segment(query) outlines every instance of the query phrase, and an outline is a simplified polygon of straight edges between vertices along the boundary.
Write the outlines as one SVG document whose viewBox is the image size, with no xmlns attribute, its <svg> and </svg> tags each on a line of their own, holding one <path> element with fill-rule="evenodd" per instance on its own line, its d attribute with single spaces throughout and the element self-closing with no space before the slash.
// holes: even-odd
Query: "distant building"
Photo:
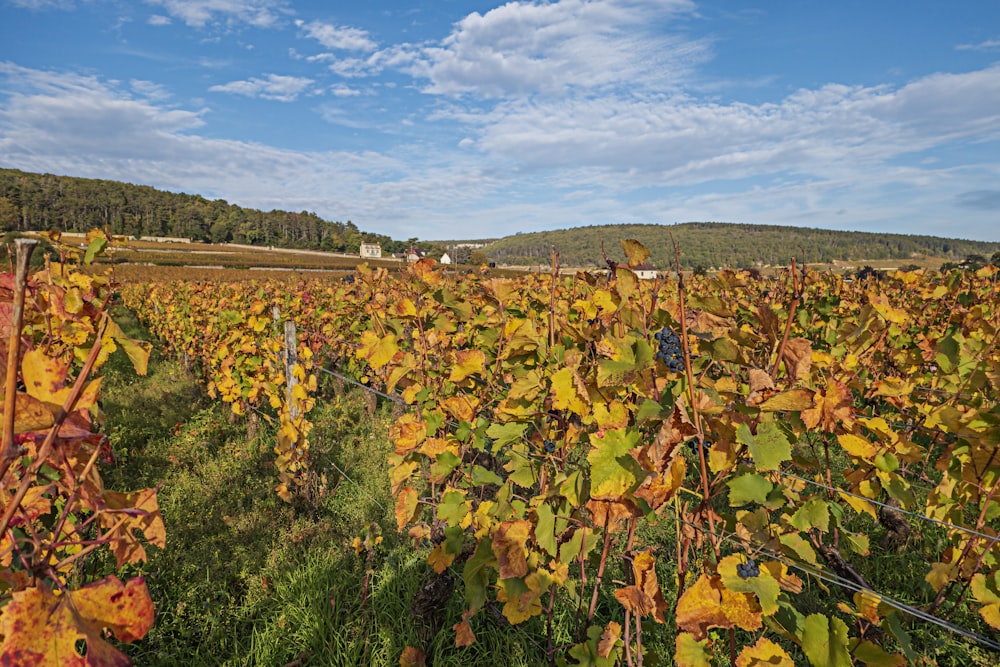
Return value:
<svg viewBox="0 0 1000 667">
<path fill-rule="evenodd" d="M 377 259 L 382 257 L 382 252 L 380 244 L 376 244 L 362 243 L 360 246 L 360 257 L 364 259 Z"/>
<path fill-rule="evenodd" d="M 425 257 L 425 253 L 421 250 L 416 248 L 412 248 L 406 253 L 406 258 L 407 262 L 414 263 Z"/>
<path fill-rule="evenodd" d="M 633 271 L 639 279 L 648 280 L 652 280 L 658 278 L 658 272 L 656 268 L 647 264 L 640 264 L 634 268 Z"/>
<path fill-rule="evenodd" d="M 442 255 L 440 262 L 443 265 L 448 265 L 452 264 L 452 260 L 448 253 L 447 252 Z"/>
</svg>

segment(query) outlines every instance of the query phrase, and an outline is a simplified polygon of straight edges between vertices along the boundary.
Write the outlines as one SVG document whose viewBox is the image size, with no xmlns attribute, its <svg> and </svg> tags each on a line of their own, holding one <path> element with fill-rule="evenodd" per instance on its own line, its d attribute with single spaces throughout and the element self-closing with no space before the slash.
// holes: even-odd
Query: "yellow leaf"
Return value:
<svg viewBox="0 0 1000 667">
<path fill-rule="evenodd" d="M 486 360 L 484 352 L 480 350 L 460 350 L 455 353 L 455 361 L 449 377 L 449 381 L 459 383 L 474 374 L 482 374 L 485 366 Z"/>
<path fill-rule="evenodd" d="M 357 358 L 366 360 L 374 368 L 380 368 L 388 364 L 399 350 L 395 335 L 390 333 L 380 336 L 373 331 L 367 330 L 362 333 L 359 346 L 355 353 Z"/>
<path fill-rule="evenodd" d="M 736 667 L 795 667 L 793 660 L 780 646 L 765 637 L 761 637 L 753 646 L 747 646 L 742 650 L 735 663 Z"/>
<path fill-rule="evenodd" d="M 605 628 L 600 637 L 597 647 L 597 655 L 602 658 L 609 658 L 620 639 L 622 631 L 621 625 L 611 620 Z"/>
<path fill-rule="evenodd" d="M 776 394 L 761 403 L 758 407 L 763 411 L 800 411 L 806 409 L 811 408 L 813 404 L 813 391 L 803 388 L 793 388 L 793 389 Z"/>
<path fill-rule="evenodd" d="M 45 429 L 53 424 L 54 418 L 51 410 L 41 401 L 25 393 L 17 392 L 15 396 L 14 429 L 15 434 Z M 2 403 L 0 403 L 0 419 L 2 419 Z"/>
<path fill-rule="evenodd" d="M 400 531 L 415 518 L 417 507 L 418 509 L 418 495 L 415 489 L 407 485 L 401 489 L 397 498 L 395 509 L 395 515 L 397 522 L 397 527 Z"/>
<path fill-rule="evenodd" d="M 843 449 L 853 456 L 864 459 L 869 459 L 875 456 L 877 452 L 876 447 L 862 437 L 851 434 L 841 434 L 836 437 Z"/>
<path fill-rule="evenodd" d="M 678 628 L 694 634 L 696 638 L 706 638 L 708 629 L 715 627 L 726 628 L 738 627 L 753 632 L 761 627 L 761 611 L 754 595 L 749 593 L 734 593 L 723 586 L 720 577 L 702 574 L 691 587 L 685 590 L 676 606 L 676 620 Z"/>
<path fill-rule="evenodd" d="M 120 641 L 132 642 L 145 636 L 153 622 L 153 605 L 143 578 L 132 578 L 126 584 L 111 576 L 77 590 L 57 595 L 42 584 L 13 593 L 0 618 L 0 633 L 3 637 L 0 654 L 13 663 L 40 667 L 61 667 L 65 665 L 130 665 L 128 658 L 103 638 L 106 629 Z M 85 647 L 85 657 L 78 652 L 78 641 Z"/>
<path fill-rule="evenodd" d="M 698 640 L 693 633 L 681 632 L 676 635 L 675 644 L 675 662 L 678 667 L 711 667 L 711 651 L 708 646 L 708 637 Z"/>
<path fill-rule="evenodd" d="M 66 381 L 69 365 L 55 358 L 48 357 L 41 349 L 32 349 L 24 354 L 22 360 L 22 373 L 26 392 L 31 396 L 41 401 L 61 405 L 63 401 L 61 397 L 65 395 Z"/>
<path fill-rule="evenodd" d="M 433 568 L 435 572 L 439 574 L 445 571 L 451 565 L 455 558 L 455 554 L 448 553 L 444 542 L 436 545 L 431 551 L 427 559 L 428 564 Z"/>
</svg>

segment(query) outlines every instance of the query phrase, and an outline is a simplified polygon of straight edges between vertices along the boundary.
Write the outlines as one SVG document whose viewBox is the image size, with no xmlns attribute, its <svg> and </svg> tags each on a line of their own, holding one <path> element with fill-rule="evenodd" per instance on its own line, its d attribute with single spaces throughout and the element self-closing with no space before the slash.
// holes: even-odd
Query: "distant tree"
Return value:
<svg viewBox="0 0 1000 667">
<path fill-rule="evenodd" d="M 701 264 L 696 264 L 693 269 L 693 274 L 699 276 L 703 276 L 707 274 L 707 268 Z"/>
<path fill-rule="evenodd" d="M 973 270 L 977 270 L 987 264 L 987 260 L 983 255 L 977 254 L 968 254 L 961 264 L 962 268 Z"/>
<path fill-rule="evenodd" d="M 1000 251 L 996 251 L 991 257 L 990 262 L 992 265 L 1000 267 Z"/>
<path fill-rule="evenodd" d="M 468 263 L 477 266 L 481 266 L 489 264 L 489 259 L 487 255 L 481 251 L 477 250 L 470 253 Z"/>
<path fill-rule="evenodd" d="M 7 231 L 15 230 L 19 227 L 20 217 L 18 209 L 10 199 L 6 197 L 0 197 L 0 230 Z"/>
</svg>

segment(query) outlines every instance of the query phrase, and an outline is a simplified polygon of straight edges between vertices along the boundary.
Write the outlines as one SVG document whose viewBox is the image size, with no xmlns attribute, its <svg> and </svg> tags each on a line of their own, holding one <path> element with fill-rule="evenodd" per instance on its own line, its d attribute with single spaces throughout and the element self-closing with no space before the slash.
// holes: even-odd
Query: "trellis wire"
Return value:
<svg viewBox="0 0 1000 667">
<path fill-rule="evenodd" d="M 684 519 L 674 511 L 675 520 L 701 532 L 729 542 L 737 546 L 744 547 L 750 546 L 757 553 L 765 553 L 788 566 L 825 581 L 855 592 L 869 593 L 878 598 L 878 601 L 916 618 L 935 625 L 997 651 L 1000 651 L 1000 643 L 902 602 L 834 574 L 815 569 L 808 565 L 788 558 L 768 547 L 751 541 L 745 542 L 737 535 L 718 528 L 714 532 Z"/>
<path fill-rule="evenodd" d="M 778 470 L 779 474 L 823 489 L 832 491 L 871 503 L 878 506 L 948 528 L 960 531 L 980 537 L 993 542 L 1000 542 L 1000 535 L 988 535 L 970 528 L 964 527 L 917 513 L 840 489 L 807 479 L 791 473 Z"/>
</svg>

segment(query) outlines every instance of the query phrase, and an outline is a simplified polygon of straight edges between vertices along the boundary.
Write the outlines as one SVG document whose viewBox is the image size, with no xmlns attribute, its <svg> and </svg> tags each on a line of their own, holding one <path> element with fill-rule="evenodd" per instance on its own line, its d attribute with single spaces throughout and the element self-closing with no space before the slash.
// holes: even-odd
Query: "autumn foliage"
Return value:
<svg viewBox="0 0 1000 667">
<path fill-rule="evenodd" d="M 553 656 L 587 665 L 643 664 L 643 632 L 671 622 L 677 627 L 674 658 L 680 665 L 707 665 L 719 653 L 737 665 L 790 665 L 803 657 L 814 665 L 899 664 L 913 660 L 899 607 L 857 578 L 849 563 L 870 556 L 873 546 L 857 519 L 887 522 L 902 511 L 937 521 L 946 536 L 921 576 L 930 594 L 924 613 L 968 605 L 991 627 L 1000 629 L 1000 580 L 995 520 L 1000 515 L 997 393 L 1000 386 L 1000 318 L 996 268 L 943 275 L 899 272 L 884 281 L 849 282 L 793 266 L 776 279 L 761 280 L 733 270 L 693 280 L 639 280 L 632 269 L 649 255 L 639 243 L 627 242 L 610 278 L 534 274 L 513 281 L 480 274 L 455 279 L 424 259 L 403 279 L 361 266 L 354 281 L 339 283 L 166 283 L 127 289 L 124 297 L 170 345 L 200 366 L 210 391 L 232 404 L 234 411 L 261 410 L 280 424 L 276 450 L 280 494 L 289 498 L 309 487 L 308 408 L 317 396 L 316 370 L 322 365 L 405 401 L 408 408 L 392 425 L 393 452 L 387 462 L 397 528 L 428 553 L 428 565 L 460 578 L 465 612 L 453 629 L 458 647 L 474 643 L 477 618 L 489 606 L 517 626 L 567 603 L 578 611 L 573 643 L 552 647 Z M 795 602 L 806 580 L 852 584 L 854 592 L 824 614 L 798 611 Z M 298 323 L 298 395 L 288 398 L 274 314 Z M 654 333 L 666 328 L 678 333 L 684 360 L 678 371 L 657 358 Z M 676 525 L 674 544 L 643 544 L 642 527 L 662 520 Z M 612 621 L 597 614 L 602 593 L 619 604 Z M 422 664 L 424 652 L 416 647 L 402 655 L 403 664 Z M 610 562 L 619 561 L 623 581 L 608 578 Z M 293 419 L 286 404 L 294 399 L 302 408 Z M 931 491 L 917 495 L 917 481 Z"/>
<path fill-rule="evenodd" d="M 46 258 L 44 268 L 27 276 L 27 264 L 31 243 L 18 241 L 19 267 L 0 276 L 0 356 L 6 363 L 3 399 L 3 447 L 0 462 L 0 663 L 14 665 L 127 665 L 131 662 L 107 640 L 111 637 L 126 643 L 143 637 L 153 623 L 152 602 L 142 577 L 123 582 L 114 576 L 87 582 L 82 563 L 98 549 L 111 550 L 118 567 L 146 559 L 146 545 L 165 546 L 165 531 L 153 489 L 124 493 L 105 488 L 99 472 L 101 461 L 112 456 L 106 436 L 101 432 L 102 415 L 99 403 L 101 378 L 95 375 L 114 350 L 123 349 L 139 373 L 145 373 L 149 345 L 129 339 L 108 315 L 114 288 L 107 276 L 84 274 L 79 263 L 90 263 L 109 241 L 103 233 L 90 233 L 86 250 L 58 245 L 58 234 L 49 238 L 61 248 L 58 256 Z"/>
</svg>

